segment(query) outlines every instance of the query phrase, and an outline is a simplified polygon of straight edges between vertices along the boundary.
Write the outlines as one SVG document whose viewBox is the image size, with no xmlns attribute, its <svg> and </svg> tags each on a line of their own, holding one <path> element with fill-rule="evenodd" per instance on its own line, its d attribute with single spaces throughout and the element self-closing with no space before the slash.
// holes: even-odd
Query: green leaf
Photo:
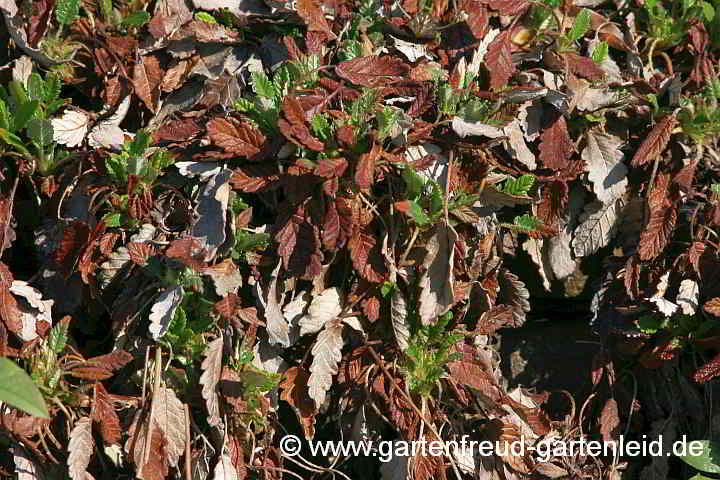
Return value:
<svg viewBox="0 0 720 480">
<path fill-rule="evenodd" d="M 12 132 L 18 132 L 24 128 L 33 117 L 39 106 L 39 102 L 36 100 L 31 101 L 20 104 L 15 113 L 13 121 L 13 125 Z"/>
<path fill-rule="evenodd" d="M 33 72 L 28 79 L 27 86 L 27 93 L 31 100 L 44 101 L 45 84 L 41 76 L 37 73 Z"/>
<path fill-rule="evenodd" d="M 19 82 L 15 80 L 11 80 L 8 85 L 8 89 L 10 90 L 11 97 L 17 106 L 18 105 L 25 103 L 29 100 L 24 86 Z"/>
<path fill-rule="evenodd" d="M 216 19 L 210 14 L 206 12 L 197 12 L 195 15 L 195 19 L 199 21 L 202 21 L 207 23 L 216 24 L 218 23 Z"/>
<path fill-rule="evenodd" d="M 407 197 L 412 200 L 416 199 L 423 193 L 425 184 L 425 179 L 414 171 L 412 167 L 408 166 L 402 170 L 402 177 L 405 182 L 407 186 Z"/>
<path fill-rule="evenodd" d="M 609 50 L 607 42 L 601 40 L 595 47 L 592 52 L 591 57 L 594 62 L 599 64 L 603 62 L 608 56 L 608 52 Z"/>
<path fill-rule="evenodd" d="M 132 142 L 128 145 L 127 151 L 130 156 L 142 156 L 151 143 L 151 138 L 150 134 L 143 130 L 136 131 L 135 137 Z"/>
<path fill-rule="evenodd" d="M 329 139 L 332 134 L 332 125 L 329 121 L 326 114 L 321 113 L 316 115 L 312 118 L 311 125 L 313 134 L 321 140 L 325 141 Z"/>
<path fill-rule="evenodd" d="M 720 443 L 707 440 L 693 442 L 702 444 L 702 453 L 697 456 L 691 456 L 689 450 L 691 449 L 691 445 L 687 446 L 688 451 L 686 456 L 677 456 L 686 463 L 696 469 L 708 473 L 720 473 Z"/>
<path fill-rule="evenodd" d="M 59 76 L 55 74 L 48 74 L 45 79 L 43 87 L 43 97 L 42 99 L 45 104 L 50 104 L 57 101 L 60 95 L 62 85 L 61 80 Z"/>
<path fill-rule="evenodd" d="M 253 102 L 244 98 L 238 98 L 235 102 L 234 106 L 236 110 L 245 113 L 253 112 L 256 108 Z"/>
<path fill-rule="evenodd" d="M 425 210 L 416 202 L 410 199 L 409 203 L 410 207 L 408 213 L 419 226 L 427 225 L 431 221 Z"/>
<path fill-rule="evenodd" d="M 363 48 L 362 43 L 356 40 L 347 40 L 342 48 L 339 53 L 340 60 L 345 61 L 364 56 L 363 55 Z"/>
<path fill-rule="evenodd" d="M 381 289 L 381 295 L 385 298 L 386 298 L 394 291 L 396 287 L 394 283 L 387 281 L 385 281 L 382 286 Z"/>
<path fill-rule="evenodd" d="M 72 23 L 77 17 L 79 13 L 79 0 L 60 0 L 56 3 L 55 10 L 55 15 L 58 22 L 63 25 L 68 25 Z"/>
<path fill-rule="evenodd" d="M 505 182 L 502 188 L 503 192 L 513 195 L 527 195 L 535 180 L 535 176 L 528 174 L 524 174 L 516 179 L 512 178 L 508 178 Z"/>
<path fill-rule="evenodd" d="M 578 14 L 575 19 L 573 25 L 567 35 L 567 37 L 571 42 L 575 42 L 584 36 L 587 32 L 590 26 L 590 11 L 586 9 L 582 9 Z"/>
<path fill-rule="evenodd" d="M 713 6 L 713 5 L 706 1 L 702 1 L 701 6 L 703 11 L 703 15 L 706 21 L 710 22 L 714 19 L 715 15 L 715 10 Z"/>
<path fill-rule="evenodd" d="M 63 322 L 57 324 L 52 328 L 48 337 L 48 346 L 50 350 L 57 354 L 61 353 L 67 343 L 69 324 L 68 322 Z"/>
<path fill-rule="evenodd" d="M 28 374 L 13 362 L 6 358 L 0 358 L 0 400 L 31 415 L 43 418 L 49 418 L 49 414 L 42 395 L 37 387 Z"/>
<path fill-rule="evenodd" d="M 262 72 L 251 72 L 251 81 L 253 88 L 258 96 L 269 99 L 273 100 L 275 97 L 275 90 L 273 84 L 266 75 Z"/>
<path fill-rule="evenodd" d="M 111 155 L 105 160 L 106 167 L 108 171 L 116 182 L 121 183 L 127 181 L 127 170 L 126 159 L 125 159 L 119 155 Z"/>
<path fill-rule="evenodd" d="M 108 23 L 115 24 L 112 4 L 112 0 L 100 0 L 99 4 L 104 18 Z"/>
<path fill-rule="evenodd" d="M 30 152 L 25 146 L 22 140 L 18 137 L 9 131 L 4 129 L 0 129 L 0 138 L 8 144 L 14 147 L 21 153 L 27 156 L 31 156 Z"/>
<path fill-rule="evenodd" d="M 122 25 L 129 27 L 139 27 L 149 22 L 151 15 L 145 11 L 141 10 L 132 13 L 122 20 Z"/>
<path fill-rule="evenodd" d="M 107 227 L 120 227 L 122 224 L 121 220 L 123 215 L 120 213 L 110 213 L 103 216 L 103 221 Z"/>
<path fill-rule="evenodd" d="M 526 231 L 533 231 L 537 229 L 540 224 L 540 220 L 527 214 L 523 214 L 525 215 L 515 217 L 514 224 L 518 229 Z"/>
<path fill-rule="evenodd" d="M 10 113 L 4 100 L 0 100 L 0 128 L 7 130 L 10 130 L 10 122 L 11 118 Z"/>
<path fill-rule="evenodd" d="M 27 134 L 37 145 L 43 147 L 51 144 L 53 140 L 53 128 L 51 122 L 48 120 L 34 118 L 30 120 L 27 126 Z"/>
<path fill-rule="evenodd" d="M 715 193 L 720 194 L 720 184 L 715 183 L 717 184 L 711 184 L 711 191 Z"/>
</svg>

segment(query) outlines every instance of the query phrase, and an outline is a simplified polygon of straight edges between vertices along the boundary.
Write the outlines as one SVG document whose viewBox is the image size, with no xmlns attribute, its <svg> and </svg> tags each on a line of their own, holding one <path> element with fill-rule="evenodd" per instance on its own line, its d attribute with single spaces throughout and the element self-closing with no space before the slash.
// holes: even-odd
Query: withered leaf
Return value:
<svg viewBox="0 0 720 480">
<path fill-rule="evenodd" d="M 641 234 L 638 249 L 639 258 L 642 260 L 650 260 L 658 256 L 665 247 L 669 240 L 677 219 L 677 206 L 669 199 L 670 176 L 664 173 L 657 176 L 656 183 L 649 196 L 649 203 L 650 215 L 645 229 Z"/>
<path fill-rule="evenodd" d="M 397 57 L 387 56 L 382 57 L 372 56 L 358 57 L 341 63 L 336 66 L 335 72 L 341 77 L 357 85 L 368 87 L 375 87 L 387 85 L 388 83 L 400 80 L 408 73 L 409 67 Z"/>
<path fill-rule="evenodd" d="M 344 344 L 342 336 L 342 323 L 338 321 L 334 321 L 324 327 L 322 331 L 318 334 L 316 341 L 312 349 L 313 360 L 310 369 L 311 374 L 308 381 L 309 395 L 314 401 L 317 409 L 324 403 L 328 391 L 332 385 L 332 377 L 338 372 L 338 364 L 341 359 L 341 350 Z"/>
<path fill-rule="evenodd" d="M 285 376 L 280 386 L 282 390 L 280 398 L 288 403 L 294 408 L 300 422 L 303 427 L 305 437 L 309 440 L 313 438 L 315 430 L 315 405 L 313 400 L 309 395 L 308 391 L 309 373 L 303 367 L 292 367 L 285 372 Z"/>
<path fill-rule="evenodd" d="M 618 435 L 617 429 L 620 424 L 618 413 L 618 406 L 616 400 L 613 398 L 608 399 L 603 408 L 600 418 L 600 430 L 604 441 L 608 442 L 616 440 Z"/>
<path fill-rule="evenodd" d="M 715 297 L 705 302 L 703 307 L 705 311 L 713 315 L 720 317 L 720 297 Z"/>
<path fill-rule="evenodd" d="M 68 446 L 68 457 L 67 462 L 69 475 L 74 480 L 86 480 L 87 476 L 87 471 L 94 449 L 94 441 L 92 436 L 91 421 L 89 417 L 84 416 L 76 421 L 70 435 Z"/>
<path fill-rule="evenodd" d="M 355 178 L 355 182 L 362 191 L 366 191 L 369 190 L 373 183 L 373 177 L 376 159 L 378 158 L 380 152 L 380 148 L 377 144 L 373 144 L 371 151 L 361 155 L 356 167 Z"/>
<path fill-rule="evenodd" d="M 574 145 L 567 129 L 567 124 L 563 115 L 557 114 L 554 122 L 542 132 L 539 148 L 540 153 L 539 158 L 545 167 L 555 170 L 563 170 L 568 166 L 568 162 L 574 151 Z"/>
<path fill-rule="evenodd" d="M 158 391 L 153 392 L 153 406 L 155 413 L 155 424 L 163 433 L 167 443 L 166 448 L 168 459 L 171 466 L 176 466 L 181 455 L 183 454 L 185 446 L 185 406 L 177 397 L 175 393 L 172 389 L 164 387 L 160 387 Z"/>
<path fill-rule="evenodd" d="M 660 120 L 645 139 L 636 152 L 631 161 L 631 165 L 637 167 L 645 164 L 654 160 L 657 156 L 661 154 L 669 142 L 672 131 L 677 123 L 677 114 L 674 112 Z"/>
<path fill-rule="evenodd" d="M 409 347 L 410 330 L 410 326 L 408 318 L 408 314 L 407 303 L 404 294 L 396 287 L 393 292 L 391 299 L 391 317 L 393 329 L 398 346 L 403 351 Z"/>
<path fill-rule="evenodd" d="M 525 321 L 526 317 L 526 313 L 530 311 L 530 306 L 529 299 L 530 295 L 524 283 L 514 274 L 502 267 L 498 276 L 498 283 L 500 287 L 500 297 L 507 305 L 511 306 L 513 314 L 513 320 L 512 327 L 520 327 Z"/>
<path fill-rule="evenodd" d="M 438 226 L 426 245 L 427 252 L 423 264 L 424 270 L 420 278 L 419 284 L 420 292 L 418 300 L 418 314 L 423 325 L 428 325 L 434 323 L 438 317 L 448 311 L 454 303 L 453 282 L 454 246 L 458 236 L 454 229 L 448 225 L 443 223 Z"/>
<path fill-rule="evenodd" d="M 574 252 L 577 257 L 589 256 L 608 244 L 617 231 L 618 225 L 618 217 L 624 203 L 623 199 L 618 199 L 605 204 L 598 202 L 592 202 L 585 207 L 585 211 L 580 218 L 581 223 L 575 230 L 573 235 L 572 246 Z"/>
<path fill-rule="evenodd" d="M 318 295 L 313 298 L 309 307 L 308 312 L 300 321 L 300 334 L 303 335 L 314 333 L 319 331 L 328 323 L 336 319 L 342 311 L 341 298 L 339 289 L 335 287 L 326 289 Z"/>
<path fill-rule="evenodd" d="M 96 382 L 94 386 L 94 394 L 93 403 L 91 411 L 91 418 L 99 428 L 102 438 L 107 445 L 112 445 L 118 443 L 121 437 L 122 432 L 119 418 L 113 406 L 111 397 L 100 382 Z"/>
<path fill-rule="evenodd" d="M 251 159 L 255 159 L 260 154 L 266 139 L 260 131 L 246 122 L 242 122 L 237 125 L 223 118 L 214 118 L 209 123 L 207 128 L 209 137 L 214 144 L 219 146 L 228 152 Z"/>
<path fill-rule="evenodd" d="M 485 62 L 490 74 L 490 88 L 496 89 L 505 86 L 516 69 L 512 62 L 511 53 L 511 40 L 509 30 L 505 30 L 496 37 L 488 46 Z"/>
<path fill-rule="evenodd" d="M 312 0 L 297 0 L 296 7 L 298 15 L 305 21 L 308 26 L 308 31 L 313 32 L 319 32 L 325 34 L 327 40 L 334 40 L 337 38 L 330 28 L 326 20 L 322 9 Z"/>
<path fill-rule="evenodd" d="M 153 338 L 157 340 L 164 336 L 169 329 L 176 310 L 180 304 L 184 295 L 184 290 L 181 285 L 177 285 L 167 289 L 160 294 L 152 307 L 149 318 L 150 322 L 149 330 Z"/>
<path fill-rule="evenodd" d="M 588 178 L 593 185 L 593 191 L 601 202 L 606 203 L 621 197 L 625 193 L 627 186 L 627 167 L 622 163 L 623 153 L 618 149 L 623 142 L 619 138 L 602 132 L 598 130 L 590 130 L 587 135 L 587 146 L 581 154 L 588 167 Z"/>
<path fill-rule="evenodd" d="M 163 77 L 163 72 L 158 60 L 155 56 L 148 55 L 143 57 L 134 65 L 132 81 L 136 95 L 140 98 L 150 111 L 157 113 L 157 104 L 160 92 L 159 87 Z"/>
<path fill-rule="evenodd" d="M 222 371 L 222 358 L 224 341 L 222 335 L 207 345 L 204 359 L 201 366 L 202 373 L 200 377 L 200 385 L 202 385 L 202 396 L 205 400 L 207 409 L 210 416 L 208 420 L 211 425 L 216 425 L 220 420 L 220 412 L 218 396 L 216 390 Z"/>
</svg>

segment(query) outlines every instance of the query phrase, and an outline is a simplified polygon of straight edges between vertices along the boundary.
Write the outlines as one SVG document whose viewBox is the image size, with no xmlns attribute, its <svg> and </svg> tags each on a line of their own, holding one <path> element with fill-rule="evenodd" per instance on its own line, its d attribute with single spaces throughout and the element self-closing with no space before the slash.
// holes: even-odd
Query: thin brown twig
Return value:
<svg viewBox="0 0 720 480">
<path fill-rule="evenodd" d="M 185 463 L 184 461 L 185 468 L 185 474 L 186 480 L 192 480 L 191 457 L 191 446 L 190 423 L 190 413 L 189 406 L 185 404 Z"/>
</svg>

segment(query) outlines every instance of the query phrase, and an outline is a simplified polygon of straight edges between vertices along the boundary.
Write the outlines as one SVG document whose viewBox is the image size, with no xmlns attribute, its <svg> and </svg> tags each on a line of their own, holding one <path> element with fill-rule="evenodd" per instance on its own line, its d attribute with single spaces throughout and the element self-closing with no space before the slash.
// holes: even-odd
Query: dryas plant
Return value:
<svg viewBox="0 0 720 480">
<path fill-rule="evenodd" d="M 690 25 L 694 20 L 702 20 L 706 22 L 712 22 L 715 16 L 715 9 L 711 3 L 703 0 L 686 0 L 666 2 L 659 0 L 645 0 L 642 11 L 647 27 L 648 35 L 651 39 L 653 49 L 665 49 L 680 44 L 688 33 Z"/>
<path fill-rule="evenodd" d="M 430 325 L 420 326 L 416 325 L 415 331 L 411 335 L 407 350 L 405 352 L 406 358 L 402 366 L 405 373 L 410 391 L 425 397 L 430 397 L 438 381 L 446 375 L 446 365 L 462 356 L 458 353 L 451 353 L 452 347 L 464 338 L 464 335 L 447 331 L 447 327 L 452 317 L 452 312 L 448 312 L 439 317 L 436 323 Z"/>
<path fill-rule="evenodd" d="M 8 153 L 34 162 L 35 170 L 42 175 L 49 175 L 57 163 L 68 156 L 64 150 L 56 150 L 56 145 L 53 141 L 53 128 L 49 117 L 67 102 L 60 98 L 61 86 L 60 78 L 54 74 L 48 74 L 44 79 L 37 73 L 32 73 L 25 84 L 17 80 L 10 81 L 7 87 L 0 86 L 0 140 L 11 149 Z"/>
</svg>

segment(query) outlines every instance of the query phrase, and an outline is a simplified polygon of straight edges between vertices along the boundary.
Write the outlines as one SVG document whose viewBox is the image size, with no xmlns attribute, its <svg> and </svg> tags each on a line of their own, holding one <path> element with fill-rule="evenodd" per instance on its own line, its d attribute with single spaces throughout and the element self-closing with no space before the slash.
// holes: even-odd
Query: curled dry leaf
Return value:
<svg viewBox="0 0 720 480">
<path fill-rule="evenodd" d="M 220 412 L 218 396 L 216 390 L 222 371 L 222 358 L 224 341 L 221 335 L 207 345 L 204 359 L 201 366 L 202 373 L 200 377 L 200 385 L 202 385 L 202 396 L 205 400 L 207 409 L 210 416 L 208 422 L 212 425 L 216 425 L 220 420 Z"/>
<path fill-rule="evenodd" d="M 178 285 L 169 288 L 160 294 L 151 309 L 149 330 L 154 340 L 158 340 L 164 336 L 168 331 L 176 310 L 183 298 L 184 294 L 183 286 Z"/>
<path fill-rule="evenodd" d="M 92 435 L 92 425 L 90 417 L 82 417 L 75 422 L 75 424 L 70 434 L 68 446 L 68 457 L 67 461 L 69 477 L 73 480 L 87 480 L 87 471 L 94 449 L 94 441 Z"/>
<path fill-rule="evenodd" d="M 336 73 L 341 77 L 357 85 L 368 87 L 376 87 L 383 86 L 391 82 L 400 80 L 409 72 L 409 67 L 398 58 L 390 56 L 379 57 L 375 56 L 369 56 L 365 57 L 358 57 L 341 63 L 336 66 Z"/>
<path fill-rule="evenodd" d="M 617 137 L 595 130 L 590 130 L 587 135 L 587 146 L 582 153 L 582 158 L 586 162 L 588 170 L 588 178 L 593 186 L 593 190 L 599 201 L 607 203 L 623 196 L 627 188 L 627 167 L 622 163 L 623 153 L 618 149 L 623 142 Z"/>
<path fill-rule="evenodd" d="M 585 207 L 585 211 L 580 218 L 580 223 L 574 231 L 572 245 L 573 251 L 577 257 L 582 257 L 592 255 L 600 249 L 608 245 L 610 241 L 617 232 L 619 211 L 624 205 L 623 199 L 617 199 L 606 204 L 599 202 L 592 202 Z"/>
<path fill-rule="evenodd" d="M 329 322 L 336 319 L 342 310 L 340 292 L 338 288 L 330 288 L 325 290 L 320 294 L 313 298 L 308 310 L 308 314 L 300 320 L 300 334 L 303 335 L 314 333 L 320 331 Z"/>
<path fill-rule="evenodd" d="M 108 445 L 113 445 L 118 443 L 121 437 L 122 431 L 119 418 L 113 406 L 112 399 L 106 390 L 100 382 L 96 382 L 94 386 L 94 395 L 90 418 L 96 423 L 100 430 L 101 435 L 104 441 Z"/>
<path fill-rule="evenodd" d="M 208 181 L 199 197 L 196 209 L 198 219 L 192 229 L 192 235 L 206 251 L 205 256 L 205 261 L 210 261 L 215 257 L 218 250 L 226 241 L 226 229 L 227 213 L 230 191 L 229 181 L 233 171 L 229 169 L 223 169 Z"/>
<path fill-rule="evenodd" d="M 713 315 L 720 317 L 720 297 L 715 297 L 705 302 L 703 307 L 705 311 Z"/>
<path fill-rule="evenodd" d="M 657 156 L 661 154 L 669 142 L 672 131 L 677 123 L 677 114 L 674 112 L 658 122 L 640 146 L 632 158 L 631 165 L 637 167 L 645 164 L 654 160 Z"/>
<path fill-rule="evenodd" d="M 170 466 L 177 466 L 179 458 L 183 454 L 185 447 L 185 406 L 177 397 L 175 393 L 172 389 L 161 386 L 157 391 L 153 392 L 153 407 L 155 414 L 155 425 L 163 432 L 166 443 L 165 449 Z"/>
<path fill-rule="evenodd" d="M 282 262 L 278 262 L 278 264 L 273 271 L 271 277 L 264 300 L 264 313 L 266 325 L 270 343 L 288 347 L 291 343 L 289 326 L 282 312 L 281 306 L 278 301 L 277 285 L 279 272 Z"/>
<path fill-rule="evenodd" d="M 694 280 L 690 279 L 685 279 L 681 281 L 675 303 L 679 305 L 684 315 L 694 315 L 698 307 L 698 299 L 700 291 L 698 283 Z"/>
<path fill-rule="evenodd" d="M 395 288 L 392 294 L 391 301 L 391 317 L 393 329 L 398 346 L 403 351 L 407 349 L 409 345 L 410 331 L 410 327 L 408 318 L 407 303 L 404 294 L 397 288 Z"/>
<path fill-rule="evenodd" d="M 511 40 L 509 31 L 506 30 L 501 33 L 489 44 L 485 60 L 486 65 L 490 73 L 490 87 L 496 89 L 505 86 L 515 70 L 511 56 Z"/>
<path fill-rule="evenodd" d="M 454 246 L 458 236 L 452 227 L 443 223 L 437 227 L 434 233 L 427 242 L 426 248 L 427 252 L 423 264 L 423 272 L 420 278 L 419 285 L 420 291 L 418 299 L 418 311 L 422 325 L 428 325 L 436 321 L 437 317 L 447 312 L 454 303 L 453 282 Z"/>
<path fill-rule="evenodd" d="M 318 334 L 316 341 L 312 349 L 313 360 L 310 368 L 311 375 L 308 381 L 309 395 L 314 401 L 317 409 L 324 403 L 328 391 L 332 385 L 333 377 L 338 372 L 338 364 L 341 359 L 341 350 L 344 344 L 342 336 L 342 323 L 336 320 L 326 325 L 322 331 Z"/>
</svg>

